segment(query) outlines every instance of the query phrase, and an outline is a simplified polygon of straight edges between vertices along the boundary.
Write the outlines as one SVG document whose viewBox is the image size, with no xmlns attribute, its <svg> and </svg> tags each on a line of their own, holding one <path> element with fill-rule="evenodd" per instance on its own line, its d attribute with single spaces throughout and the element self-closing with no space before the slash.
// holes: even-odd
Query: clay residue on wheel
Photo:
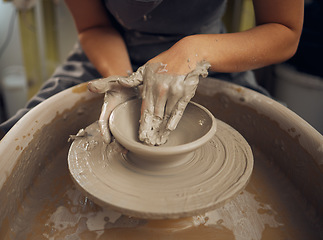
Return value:
<svg viewBox="0 0 323 240">
<path fill-rule="evenodd" d="M 216 133 L 210 141 L 196 150 L 184 161 L 179 164 L 161 168 L 157 170 L 143 167 L 134 161 L 121 151 L 116 151 L 103 142 L 96 122 L 86 128 L 87 136 L 76 139 L 71 146 L 68 158 L 70 171 L 76 183 L 84 193 L 101 206 L 109 207 L 127 215 L 151 219 L 159 219 L 185 217 L 204 213 L 217 207 L 234 197 L 245 187 L 251 174 L 253 166 L 253 157 L 250 147 L 240 134 L 224 122 L 218 121 Z"/>
</svg>

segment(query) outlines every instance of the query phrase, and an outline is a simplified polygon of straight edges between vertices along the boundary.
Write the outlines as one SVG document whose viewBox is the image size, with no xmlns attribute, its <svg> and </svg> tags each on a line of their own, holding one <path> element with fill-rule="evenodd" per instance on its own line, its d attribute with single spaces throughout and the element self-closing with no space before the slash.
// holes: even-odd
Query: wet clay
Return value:
<svg viewBox="0 0 323 240">
<path fill-rule="evenodd" d="M 216 133 L 208 142 L 174 164 L 156 168 L 149 167 L 138 159 L 133 159 L 130 151 L 126 154 L 113 148 L 113 144 L 107 146 L 102 140 L 98 126 L 96 122 L 85 129 L 87 136 L 76 139 L 71 146 L 68 159 L 70 171 L 77 185 L 94 201 L 102 206 L 107 206 L 126 215 L 150 219 L 159 219 L 185 217 L 202 214 L 217 207 L 237 195 L 245 186 L 251 174 L 253 166 L 253 157 L 250 147 L 240 134 L 224 122 L 218 121 Z"/>
<path fill-rule="evenodd" d="M 208 73 L 209 63 L 203 61 L 196 64 L 195 69 L 184 75 L 177 75 L 168 73 L 167 64 L 149 62 L 137 69 L 137 71 L 126 77 L 122 76 L 110 76 L 106 78 L 99 79 L 89 82 L 89 91 L 99 93 L 105 93 L 105 97 L 104 102 L 99 120 L 99 126 L 105 142 L 110 143 L 110 137 L 107 122 L 112 109 L 119 104 L 134 96 L 136 91 L 133 91 L 134 87 L 138 87 L 140 84 L 142 103 L 141 112 L 140 127 L 137 132 L 140 140 L 149 145 L 163 145 L 167 140 L 170 132 L 174 130 L 179 122 L 187 104 L 194 95 L 199 81 L 199 76 L 206 77 Z"/>
<path fill-rule="evenodd" d="M 178 127 L 173 131 L 171 133 L 166 143 L 157 147 L 144 144 L 138 139 L 138 132 L 140 119 L 141 99 L 135 99 L 125 102 L 114 109 L 110 117 L 109 124 L 111 132 L 117 141 L 125 148 L 129 151 L 126 158 L 130 158 L 138 164 L 145 168 L 149 167 L 158 169 L 176 165 L 190 158 L 189 154 L 192 154 L 192 152 L 207 143 L 213 137 L 216 132 L 216 120 L 212 114 L 207 109 L 200 105 L 192 102 L 189 103 L 185 110 Z"/>
<path fill-rule="evenodd" d="M 122 215 L 110 209 L 98 206 L 80 192 L 70 177 L 66 161 L 67 147 L 50 160 L 27 193 L 21 205 L 16 219 L 6 219 L 7 227 L 3 225 L 0 231 L 0 238 L 4 240 L 64 239 L 97 240 L 109 239 L 113 240 L 128 239 L 152 239 L 167 240 L 171 239 L 235 240 L 262 240 L 283 239 L 304 240 L 302 239 L 320 240 L 319 222 L 312 222 L 306 214 L 308 210 L 304 200 L 297 190 L 281 171 L 269 162 L 262 152 L 254 148 L 255 164 L 253 174 L 247 186 L 238 196 L 217 209 L 202 215 L 174 220 L 146 220 Z"/>
<path fill-rule="evenodd" d="M 209 108 L 216 117 L 230 124 L 244 136 L 252 147 L 255 161 L 255 166 L 250 180 L 243 192 L 224 205 L 202 216 L 197 216 L 192 219 L 180 220 L 180 230 L 167 234 L 155 225 L 166 226 L 164 222 L 156 222 L 152 225 L 145 220 L 123 216 L 108 209 L 97 206 L 79 191 L 70 177 L 67 165 L 67 156 L 69 147 L 67 143 L 68 136 L 87 126 L 98 118 L 100 109 L 92 106 L 100 106 L 103 100 L 83 91 L 77 95 L 71 94 L 74 89 L 62 92 L 35 108 L 3 138 L 0 144 L 0 186 L 0 239 L 10 240 L 39 239 L 106 239 L 108 235 L 110 239 L 135 238 L 137 233 L 144 232 L 152 239 L 160 239 L 166 234 L 168 238 L 185 239 L 198 235 L 195 239 L 250 240 L 288 239 L 299 240 L 307 239 L 318 240 L 323 238 L 322 226 L 323 176 L 323 157 L 322 136 L 305 122 L 283 106 L 272 100 L 242 87 L 212 79 L 212 85 L 205 86 L 197 95 L 198 102 Z M 210 238 L 203 236 L 211 232 L 214 236 Z M 194 222 L 202 217 L 205 221 Z M 48 117 L 53 113 L 55 118 Z M 188 228 L 183 227 L 182 223 L 186 224 Z"/>
<path fill-rule="evenodd" d="M 176 128 L 186 107 L 190 100 L 194 96 L 199 80 L 199 76 L 205 77 L 209 74 L 207 70 L 211 65 L 207 62 L 203 61 L 196 64 L 196 67 L 192 71 L 185 75 L 176 75 L 168 73 L 167 64 L 157 63 L 148 63 L 143 66 L 141 71 L 143 82 L 141 115 L 139 133 L 139 139 L 149 145 L 161 145 L 167 142 L 169 134 Z"/>
</svg>

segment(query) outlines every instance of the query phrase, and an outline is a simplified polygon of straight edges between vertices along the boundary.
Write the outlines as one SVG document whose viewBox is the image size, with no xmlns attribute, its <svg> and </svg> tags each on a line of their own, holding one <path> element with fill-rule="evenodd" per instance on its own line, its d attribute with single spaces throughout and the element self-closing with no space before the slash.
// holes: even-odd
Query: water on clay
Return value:
<svg viewBox="0 0 323 240">
<path fill-rule="evenodd" d="M 308 217 L 305 201 L 285 176 L 273 165 L 267 159 L 261 152 L 254 148 L 255 166 L 251 179 L 245 190 L 234 199 L 217 209 L 202 216 L 196 216 L 189 218 L 174 220 L 158 220 L 150 221 L 128 217 L 108 209 L 103 209 L 95 204 L 77 189 L 70 177 L 66 159 L 68 146 L 52 159 L 51 158 L 26 195 L 16 219 L 12 220 L 6 219 L 3 225 L 8 225 L 0 230 L 0 238 L 5 240 L 20 239 L 18 240 L 49 239 L 53 240 L 62 239 L 85 239 L 89 240 L 116 239 L 174 239 L 251 240 L 280 240 L 291 239 L 295 240 L 308 239 L 314 240 L 319 239 L 318 232 L 319 226 Z"/>
</svg>

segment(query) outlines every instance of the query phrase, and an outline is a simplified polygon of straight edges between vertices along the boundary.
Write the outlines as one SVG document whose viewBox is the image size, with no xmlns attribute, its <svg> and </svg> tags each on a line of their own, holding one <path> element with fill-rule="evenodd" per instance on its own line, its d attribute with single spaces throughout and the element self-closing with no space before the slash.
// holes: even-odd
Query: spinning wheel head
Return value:
<svg viewBox="0 0 323 240">
<path fill-rule="evenodd" d="M 110 151 L 113 143 L 107 146 L 102 140 L 97 122 L 84 129 L 87 133 L 85 137 L 78 138 L 72 143 L 68 157 L 69 169 L 75 182 L 88 197 L 101 206 L 108 207 L 127 215 L 140 218 L 157 219 L 164 219 L 186 217 L 201 214 L 214 209 L 235 196 L 244 188 L 250 178 L 253 166 L 253 158 L 251 149 L 243 137 L 234 129 L 220 120 L 216 120 L 205 108 L 193 103 L 189 104 L 179 125 L 165 145 L 154 147 L 145 145 L 137 140 L 140 104 L 136 101 L 131 101 L 117 107 L 112 115 L 110 124 L 112 133 L 116 138 L 128 151 Z M 127 127 L 122 126 L 129 123 Z"/>
</svg>

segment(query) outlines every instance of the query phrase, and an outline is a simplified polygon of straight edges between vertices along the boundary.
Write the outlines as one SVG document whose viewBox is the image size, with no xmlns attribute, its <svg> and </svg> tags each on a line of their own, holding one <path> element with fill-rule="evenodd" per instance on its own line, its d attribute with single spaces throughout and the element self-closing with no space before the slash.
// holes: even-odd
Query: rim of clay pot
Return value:
<svg viewBox="0 0 323 240">
<path fill-rule="evenodd" d="M 209 118 L 208 121 L 211 122 L 210 127 L 204 135 L 191 142 L 174 146 L 167 146 L 163 145 L 157 146 L 153 146 L 147 145 L 141 142 L 125 137 L 119 129 L 119 126 L 116 121 L 118 112 L 122 111 L 126 106 L 130 104 L 134 105 L 140 101 L 139 99 L 133 99 L 117 106 L 110 115 L 109 124 L 110 129 L 113 135 L 119 143 L 123 146 L 128 150 L 136 155 L 145 156 L 149 155 L 149 159 L 153 161 L 161 157 L 173 156 L 178 155 L 188 154 L 193 151 L 200 147 L 209 141 L 214 135 L 216 131 L 216 120 L 212 113 L 207 109 L 201 105 L 193 102 L 190 102 L 187 107 L 189 107 L 189 105 L 193 105 L 199 109 Z M 138 110 L 140 111 L 140 107 Z"/>
</svg>

